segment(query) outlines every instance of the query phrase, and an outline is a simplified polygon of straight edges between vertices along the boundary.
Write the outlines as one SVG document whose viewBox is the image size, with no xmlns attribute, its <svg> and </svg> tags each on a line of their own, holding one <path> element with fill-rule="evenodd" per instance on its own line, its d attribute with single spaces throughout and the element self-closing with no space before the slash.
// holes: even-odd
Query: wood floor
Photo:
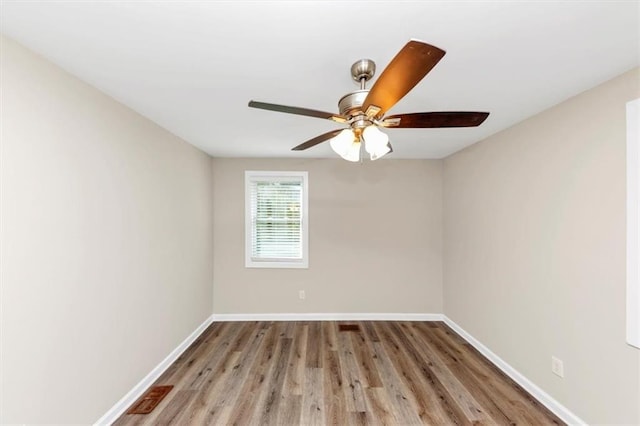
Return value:
<svg viewBox="0 0 640 426">
<path fill-rule="evenodd" d="M 188 350 L 157 380 L 156 385 L 174 385 L 173 389 L 150 414 L 123 415 L 115 425 L 152 424 L 320 425 L 375 424 L 397 425 L 502 424 L 539 425 L 563 423 L 444 324 L 440 322 L 225 322 L 212 324 Z"/>
</svg>

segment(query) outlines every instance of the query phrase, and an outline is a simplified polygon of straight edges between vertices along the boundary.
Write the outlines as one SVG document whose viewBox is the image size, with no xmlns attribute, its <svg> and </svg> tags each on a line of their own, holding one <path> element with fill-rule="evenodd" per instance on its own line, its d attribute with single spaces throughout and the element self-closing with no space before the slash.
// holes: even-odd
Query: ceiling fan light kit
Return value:
<svg viewBox="0 0 640 426">
<path fill-rule="evenodd" d="M 358 140 L 350 129 L 344 129 L 336 136 L 330 139 L 330 145 L 333 150 L 345 160 L 353 162 L 358 162 L 360 159 L 360 153 L 361 145 L 359 140 Z"/>
<path fill-rule="evenodd" d="M 376 160 L 392 151 L 388 136 L 377 128 L 375 125 L 369 125 L 363 130 L 361 139 L 364 140 L 365 149 L 370 155 L 370 160 Z"/>
<path fill-rule="evenodd" d="M 329 140 L 332 149 L 345 160 L 353 162 L 358 162 L 361 158 L 361 152 L 363 144 L 366 152 L 369 154 L 372 161 L 378 159 L 392 151 L 388 136 L 374 126 L 368 126 L 362 132 L 362 136 L 357 136 L 352 129 L 345 129 Z"/>
<path fill-rule="evenodd" d="M 328 140 L 332 149 L 345 160 L 356 162 L 361 161 L 362 146 L 369 155 L 371 160 L 376 160 L 393 151 L 387 135 L 378 128 L 432 128 L 455 127 L 474 127 L 482 124 L 489 114 L 485 112 L 428 112 L 393 115 L 385 118 L 384 114 L 417 85 L 445 54 L 443 50 L 420 41 L 410 40 L 393 59 L 370 89 L 366 89 L 366 83 L 374 76 L 376 68 L 375 63 L 369 59 L 362 59 L 354 63 L 351 68 L 352 78 L 360 84 L 360 89 L 347 94 L 338 101 L 339 115 L 310 109 L 253 101 L 248 102 L 250 107 L 326 119 L 350 126 L 347 128 L 328 132 L 311 139 L 293 148 L 294 151 L 305 150 Z"/>
</svg>

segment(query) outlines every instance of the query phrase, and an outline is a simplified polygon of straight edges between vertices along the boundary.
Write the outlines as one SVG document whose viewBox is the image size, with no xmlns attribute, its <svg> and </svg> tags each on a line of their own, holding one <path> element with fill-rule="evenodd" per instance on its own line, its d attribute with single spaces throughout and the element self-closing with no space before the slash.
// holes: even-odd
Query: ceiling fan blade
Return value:
<svg viewBox="0 0 640 426">
<path fill-rule="evenodd" d="M 368 95 L 363 104 L 362 110 L 366 113 L 368 108 L 372 106 L 379 108 L 373 116 L 379 118 L 419 83 L 422 79 L 440 60 L 446 52 L 434 46 L 415 40 L 410 40 L 393 59 L 379 77 L 371 88 Z"/>
<path fill-rule="evenodd" d="M 315 137 L 291 149 L 294 151 L 302 151 L 328 140 L 336 136 L 345 129 L 338 129 L 323 134 Z"/>
<path fill-rule="evenodd" d="M 304 108 L 261 102 L 251 100 L 248 105 L 249 107 L 273 111 L 300 115 L 332 120 L 341 123 L 346 122 L 346 118 L 341 116 L 338 114 L 334 114 L 327 112 Z"/>
<path fill-rule="evenodd" d="M 484 122 L 489 115 L 487 112 L 423 112 L 421 113 L 400 114 L 386 117 L 381 124 L 385 127 L 392 128 L 437 128 L 460 127 L 473 127 L 478 126 Z"/>
</svg>

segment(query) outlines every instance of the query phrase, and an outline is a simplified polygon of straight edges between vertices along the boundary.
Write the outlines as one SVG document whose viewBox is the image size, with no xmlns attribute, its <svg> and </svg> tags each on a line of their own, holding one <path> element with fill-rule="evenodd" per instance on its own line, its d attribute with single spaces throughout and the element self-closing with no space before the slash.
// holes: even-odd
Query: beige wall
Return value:
<svg viewBox="0 0 640 426">
<path fill-rule="evenodd" d="M 212 195 L 210 158 L 154 124 L 4 37 L 1 46 L 2 63 L 1 208 L 2 235 L 1 246 L 1 423 L 91 423 L 98 419 L 212 313 Z"/>
<path fill-rule="evenodd" d="M 214 314 L 289 313 L 442 313 L 441 244 L 442 198 L 441 161 L 403 161 L 385 160 L 355 164 L 339 159 L 274 160 L 217 158 L 213 160 L 214 190 Z M 288 170 L 309 172 L 310 269 L 257 269 L 244 267 L 244 170 Z M 306 300 L 298 300 L 298 290 L 306 290 Z"/>
<path fill-rule="evenodd" d="M 567 101 L 446 159 L 444 163 L 444 264 L 445 314 L 451 318 L 523 374 L 589 423 L 638 423 L 640 351 L 625 344 L 625 103 L 640 96 L 640 72 L 636 69 Z M 554 376 L 549 369 L 552 354 L 564 361 L 565 379 Z"/>
</svg>

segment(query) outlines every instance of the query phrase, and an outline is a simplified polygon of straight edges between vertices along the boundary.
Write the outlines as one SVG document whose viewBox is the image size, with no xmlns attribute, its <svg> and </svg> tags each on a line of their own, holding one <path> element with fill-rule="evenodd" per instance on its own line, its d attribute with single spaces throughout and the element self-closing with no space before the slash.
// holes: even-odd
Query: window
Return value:
<svg viewBox="0 0 640 426">
<path fill-rule="evenodd" d="M 245 171 L 245 217 L 246 251 L 245 267 L 287 268 L 308 268 L 308 197 L 307 190 L 308 172 L 281 172 Z"/>
</svg>

